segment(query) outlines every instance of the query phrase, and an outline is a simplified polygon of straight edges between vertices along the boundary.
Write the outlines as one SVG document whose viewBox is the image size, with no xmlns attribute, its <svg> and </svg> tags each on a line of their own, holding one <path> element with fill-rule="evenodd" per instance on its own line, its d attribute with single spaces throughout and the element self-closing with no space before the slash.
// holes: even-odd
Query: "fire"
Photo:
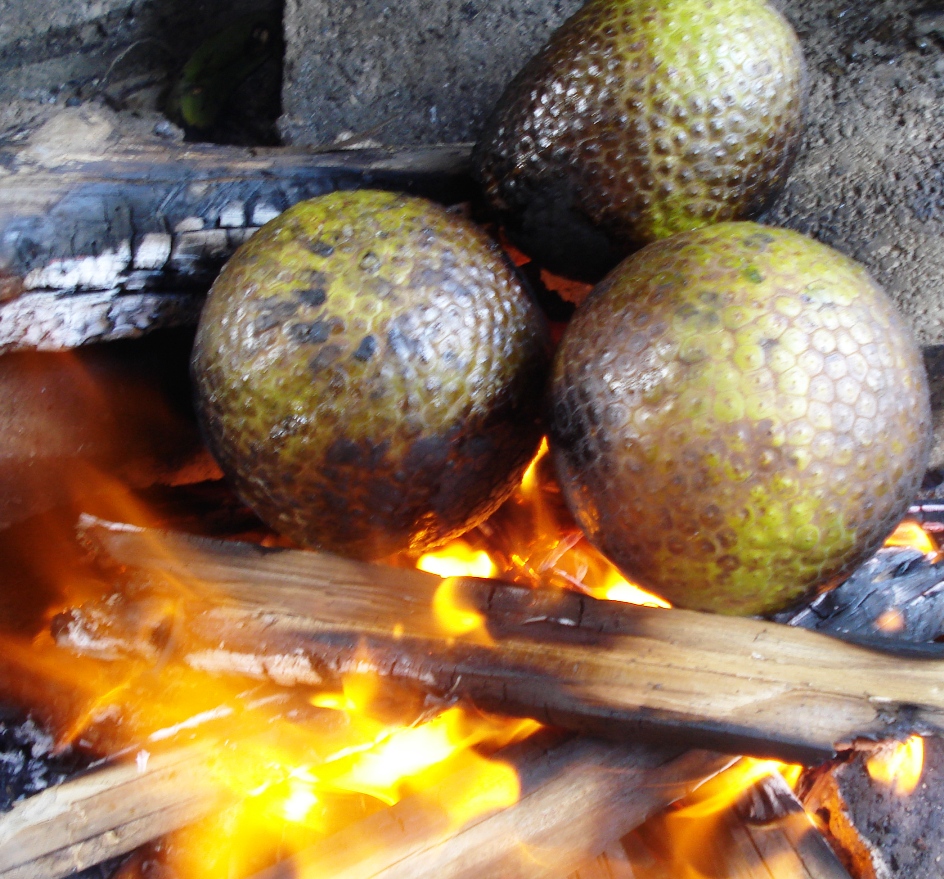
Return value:
<svg viewBox="0 0 944 879">
<path fill-rule="evenodd" d="M 882 744 L 866 761 L 866 767 L 870 777 L 875 781 L 888 787 L 899 796 L 906 796 L 912 793 L 918 785 L 922 774 L 924 761 L 924 741 L 922 737 L 915 735 L 902 742 L 891 742 Z"/>
<path fill-rule="evenodd" d="M 672 606 L 660 597 L 650 593 L 626 579 L 614 569 L 605 573 L 603 583 L 597 587 L 588 587 L 586 591 L 594 597 L 649 607 L 657 607 L 668 608 Z"/>
<path fill-rule="evenodd" d="M 740 758 L 732 766 L 703 784 L 682 803 L 653 818 L 637 832 L 658 857 L 661 876 L 671 876 L 675 879 L 717 879 L 741 874 L 746 867 L 742 846 L 744 833 L 735 814 L 751 788 L 778 773 L 791 785 L 795 784 L 803 767 L 774 761 Z M 812 820 L 803 812 L 793 812 L 777 820 L 790 822 L 798 836 L 812 829 Z M 771 837 L 769 850 L 765 851 L 764 858 L 770 872 L 765 867 L 763 875 L 777 875 L 777 842 Z M 791 866 L 783 875 L 794 875 L 795 865 L 791 860 Z"/>
<path fill-rule="evenodd" d="M 802 767 L 773 760 L 761 760 L 750 758 L 741 758 L 735 765 L 701 785 L 688 802 L 673 812 L 673 818 L 680 821 L 706 818 L 717 814 L 728 808 L 738 801 L 749 788 L 779 771 L 791 785 L 799 777 Z"/>
<path fill-rule="evenodd" d="M 588 542 L 568 512 L 551 471 L 548 443 L 545 439 L 524 474 L 516 493 L 485 525 L 479 528 L 484 542 L 491 548 L 497 577 L 528 585 L 577 590 L 596 598 L 655 607 L 669 607 L 668 602 L 626 579 L 615 567 Z"/>
<path fill-rule="evenodd" d="M 892 547 L 912 547 L 928 555 L 936 555 L 939 549 L 932 537 L 916 522 L 909 520 L 905 520 L 898 525 L 895 530 L 885 541 L 885 546 Z"/>
<path fill-rule="evenodd" d="M 488 553 L 483 550 L 476 550 L 461 540 L 455 540 L 445 549 L 425 554 L 418 561 L 416 567 L 420 570 L 436 574 L 444 578 L 465 576 L 485 578 L 494 577 L 497 568 Z"/>
<path fill-rule="evenodd" d="M 467 707 L 439 705 L 414 691 L 399 691 L 396 684 L 367 675 L 346 675 L 339 691 L 283 690 L 274 685 L 211 675 L 175 661 L 173 624 L 157 639 L 151 661 L 125 654 L 119 641 L 98 645 L 107 661 L 63 656 L 50 634 L 49 621 L 61 610 L 110 593 L 112 586 L 67 557 L 56 570 L 43 573 L 58 590 L 32 638 L 5 634 L 0 654 L 9 679 L 41 679 L 36 693 L 59 693 L 58 739 L 63 747 L 71 742 L 137 761 L 142 768 L 158 749 L 183 743 L 206 750 L 201 782 L 220 792 L 221 813 L 177 834 L 167 856 L 181 876 L 246 876 L 407 795 L 428 795 L 449 827 L 456 829 L 482 813 L 512 805 L 521 794 L 515 769 L 492 754 L 540 728 L 535 722 L 484 715 Z M 481 615 L 462 605 L 457 576 L 492 576 L 496 569 L 486 553 L 461 544 L 423 563 L 446 576 L 435 605 L 453 633 L 482 625 Z M 160 524 L 115 480 L 99 479 L 104 504 L 93 511 L 114 519 L 144 525 Z M 173 621 L 177 601 L 171 597 L 139 599 L 142 631 L 158 633 L 160 621 Z M 63 528 L 62 545 L 74 544 L 75 517 Z M 446 777 L 448 796 L 435 792 L 436 784 Z M 178 582 L 181 597 L 191 585 Z M 29 702 L 43 697 L 27 694 Z"/>
<path fill-rule="evenodd" d="M 376 682 L 353 679 L 348 692 L 314 696 L 313 704 L 341 706 L 345 722 L 334 732 L 318 734 L 302 725 L 280 722 L 265 734 L 216 756 L 208 765 L 217 784 L 228 793 L 226 801 L 239 806 L 228 810 L 225 822 L 211 821 L 203 828 L 191 830 L 181 856 L 184 875 L 208 877 L 250 874 L 265 850 L 271 855 L 302 852 L 319 839 L 350 822 L 412 794 L 428 795 L 454 831 L 483 813 L 516 803 L 521 790 L 513 767 L 482 754 L 479 747 L 489 753 L 534 731 L 538 725 L 529 721 L 510 721 L 453 707 L 413 724 L 383 720 L 359 702 L 371 688 L 380 696 Z M 436 785 L 448 777 L 448 798 L 436 793 Z M 227 851 L 225 865 L 216 861 L 218 851 Z"/>
<path fill-rule="evenodd" d="M 46 627 L 32 641 L 8 636 L 1 645 L 6 665 L 42 677 L 73 697 L 72 712 L 61 723 L 60 739 L 133 755 L 146 762 L 148 752 L 168 741 L 202 742 L 206 749 L 205 776 L 219 790 L 224 807 L 217 816 L 182 832 L 173 857 L 181 875 L 208 878 L 247 875 L 405 797 L 424 797 L 453 832 L 478 816 L 514 804 L 521 794 L 516 771 L 493 754 L 541 728 L 536 722 L 485 715 L 459 705 L 428 704 L 425 696 L 398 691 L 397 685 L 371 675 L 347 674 L 338 690 L 285 690 L 236 678 L 223 679 L 174 662 L 171 649 L 157 648 L 154 659 L 63 660 L 48 632 L 48 619 L 63 605 L 73 606 L 95 594 L 106 594 L 110 585 L 74 572 L 72 563 L 63 565 L 56 604 L 48 610 Z M 463 539 L 418 559 L 416 567 L 443 577 L 432 604 L 445 633 L 454 636 L 489 638 L 484 615 L 463 598 L 463 578 L 501 577 L 532 586 L 575 589 L 593 597 L 664 608 L 668 603 L 627 580 L 587 542 L 568 514 L 549 471 L 546 441 L 524 474 L 519 490 L 497 514 Z M 801 769 L 771 761 L 741 759 L 734 768 L 702 786 L 697 796 L 667 816 L 680 836 L 693 840 L 711 831 L 712 821 L 761 779 L 778 770 L 794 782 Z M 904 795 L 920 779 L 922 739 L 915 737 L 891 754 L 877 754 L 869 761 L 869 772 Z M 106 509 L 94 511 L 115 519 L 150 524 L 151 514 L 113 480 L 103 480 Z M 901 526 L 888 543 L 937 550 L 921 528 Z M 156 620 L 174 619 L 173 597 L 150 610 Z M 316 879 L 319 866 L 301 860 L 298 875 Z"/>
</svg>

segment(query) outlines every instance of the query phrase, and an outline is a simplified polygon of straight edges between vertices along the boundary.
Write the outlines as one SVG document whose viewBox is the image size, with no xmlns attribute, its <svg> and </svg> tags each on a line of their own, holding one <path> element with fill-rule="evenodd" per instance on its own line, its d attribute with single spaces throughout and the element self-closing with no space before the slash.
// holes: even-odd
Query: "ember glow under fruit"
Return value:
<svg viewBox="0 0 944 879">
<path fill-rule="evenodd" d="M 714 222 L 755 217 L 782 188 L 800 141 L 805 82 L 804 63 L 796 36 L 784 18 L 764 0 L 589 0 L 552 38 L 506 89 L 474 153 L 474 164 L 487 198 L 521 247 L 554 271 L 598 278 L 629 252 L 653 240 Z"/>
<path fill-rule="evenodd" d="M 682 607 L 736 614 L 771 613 L 839 579 L 876 550 L 899 521 L 921 484 L 930 444 L 930 411 L 927 383 L 920 352 L 892 303 L 861 266 L 832 249 L 792 231 L 734 221 L 656 241 L 622 263 L 589 295 L 567 328 L 555 357 L 549 396 L 551 446 L 566 501 L 590 540 L 631 579 Z"/>
<path fill-rule="evenodd" d="M 198 411 L 209 447 L 243 499 L 272 527 L 301 543 L 365 559 L 405 550 L 419 552 L 458 535 L 490 514 L 513 490 L 538 445 L 540 400 L 549 361 L 549 343 L 543 316 L 523 290 L 509 262 L 479 228 L 425 200 L 392 193 L 363 191 L 334 193 L 295 206 L 265 226 L 231 258 L 213 287 L 200 320 L 193 361 Z"/>
</svg>

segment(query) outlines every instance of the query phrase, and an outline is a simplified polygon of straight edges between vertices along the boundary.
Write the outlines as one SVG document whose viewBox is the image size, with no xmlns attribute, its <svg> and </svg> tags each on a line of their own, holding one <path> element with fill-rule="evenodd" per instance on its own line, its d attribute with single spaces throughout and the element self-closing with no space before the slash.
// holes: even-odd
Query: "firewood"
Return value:
<svg viewBox="0 0 944 879">
<path fill-rule="evenodd" d="M 483 876 L 501 876 L 506 879 L 557 879 L 599 853 L 610 842 L 680 797 L 732 761 L 710 752 L 691 751 L 666 762 L 666 750 L 638 745 L 620 747 L 587 738 L 576 738 L 548 750 L 527 742 L 508 756 L 521 778 L 521 798 L 514 807 L 484 815 L 455 831 L 428 802 L 449 797 L 463 779 L 451 777 L 422 797 L 409 797 L 259 875 L 253 879 L 285 879 L 297 875 L 300 864 L 317 864 L 319 876 L 341 879 L 472 879 Z"/>
<path fill-rule="evenodd" d="M 729 764 L 731 759 L 711 752 L 678 752 L 641 745 L 626 747 L 593 740 L 541 735 L 498 754 L 518 770 L 523 795 L 516 805 L 480 816 L 454 834 L 441 813 L 430 807 L 430 794 L 408 797 L 330 837 L 314 849 L 276 867 L 267 876 L 286 876 L 296 863 L 317 856 L 320 877 L 450 877 L 490 875 L 533 877 L 562 874 L 557 868 L 566 856 L 578 863 L 597 854 L 611 838 L 618 837 Z M 126 852 L 232 804 L 236 795 L 208 782 L 208 768 L 220 760 L 219 746 L 210 741 L 153 755 L 145 763 L 110 766 L 49 789 L 25 801 L 0 818 L 0 879 L 56 879 Z M 564 843 L 571 854 L 554 851 L 555 861 L 540 868 L 527 854 Z M 461 772 L 450 776 L 440 785 L 445 794 L 463 784 Z M 253 747 L 251 738 L 223 747 Z"/>
<path fill-rule="evenodd" d="M 0 817 L 0 878 L 5 879 L 31 879 L 38 876 L 57 879 L 129 851 L 150 840 L 201 818 L 223 803 L 220 790 L 208 782 L 203 771 L 208 761 L 207 747 L 193 746 L 151 756 L 146 762 L 116 765 L 68 781 L 28 798 Z"/>
<path fill-rule="evenodd" d="M 227 258 L 256 228 L 296 202 L 337 189 L 371 186 L 425 195 L 450 204 L 468 198 L 472 187 L 465 173 L 469 146 L 352 149 L 318 153 L 280 148 L 245 148 L 122 137 L 109 116 L 69 109 L 36 132 L 29 143 L 0 150 L 0 352 L 22 348 L 63 349 L 98 341 L 134 336 L 156 328 L 195 323 L 207 287 Z M 63 151 L 61 143 L 81 144 Z"/>
<path fill-rule="evenodd" d="M 671 808 L 655 816 L 610 847 L 593 867 L 606 873 L 583 869 L 571 879 L 596 879 L 597 875 L 612 879 L 669 879 L 681 875 L 735 876 L 744 879 L 848 879 L 849 873 L 805 812 L 802 805 L 779 773 L 774 772 L 714 814 L 701 817 L 689 829 L 679 826 Z M 686 829 L 699 835 L 694 845 L 685 833 Z"/>
<path fill-rule="evenodd" d="M 801 794 L 805 806 L 823 822 L 826 835 L 842 853 L 851 872 L 862 879 L 890 879 L 939 876 L 944 858 L 944 814 L 940 795 L 944 787 L 944 741 L 936 735 L 924 739 L 924 761 L 919 782 L 911 793 L 900 791 L 894 785 L 871 777 L 866 765 L 881 751 L 888 752 L 896 743 L 887 741 L 878 745 L 863 743 L 807 773 Z"/>
<path fill-rule="evenodd" d="M 777 615 L 776 620 L 787 624 L 840 635 L 845 639 L 868 646 L 892 648 L 901 654 L 940 656 L 944 634 L 944 589 L 940 588 L 944 578 L 944 568 L 919 550 L 907 547 L 887 547 L 880 550 L 843 583 L 818 597 L 806 606 Z"/>
<path fill-rule="evenodd" d="M 369 668 L 381 675 L 420 682 L 439 693 L 460 695 L 488 710 L 533 717 L 543 722 L 625 740 L 642 738 L 801 762 L 819 762 L 856 737 L 886 737 L 907 728 L 944 729 L 944 661 L 902 658 L 845 643 L 833 637 L 761 620 L 630 606 L 561 591 L 528 589 L 496 581 L 456 578 L 445 582 L 456 604 L 481 618 L 482 625 L 463 634 L 447 635 L 432 609 L 442 579 L 418 571 L 363 564 L 315 552 L 279 550 L 111 525 L 86 517 L 82 527 L 84 539 L 104 557 L 135 570 L 139 584 L 175 583 L 176 620 L 148 614 L 133 596 L 66 612 L 52 623 L 60 644 L 89 652 L 104 635 L 111 649 L 123 641 L 130 652 L 172 648 L 190 665 L 312 683 L 329 682 L 346 670 Z M 177 633 L 174 645 L 159 636 L 172 628 Z"/>
</svg>

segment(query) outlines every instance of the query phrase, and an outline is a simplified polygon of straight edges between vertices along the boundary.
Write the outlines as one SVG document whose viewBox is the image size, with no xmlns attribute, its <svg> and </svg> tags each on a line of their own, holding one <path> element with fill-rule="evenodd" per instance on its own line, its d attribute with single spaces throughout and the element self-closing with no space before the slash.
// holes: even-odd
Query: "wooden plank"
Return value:
<svg viewBox="0 0 944 879">
<path fill-rule="evenodd" d="M 224 802 L 220 789 L 208 782 L 206 770 L 211 752 L 205 745 L 182 748 L 150 757 L 146 764 L 133 763 L 116 765 L 57 785 L 19 803 L 13 810 L 0 816 L 0 878 L 5 879 L 34 879 L 38 876 L 57 879 L 129 851 L 144 843 L 208 815 Z"/>
<path fill-rule="evenodd" d="M 418 682 L 440 692 L 460 695 L 489 710 L 533 717 L 543 722 L 623 739 L 645 738 L 801 762 L 819 762 L 856 737 L 885 737 L 906 728 L 944 729 L 944 660 L 907 659 L 844 643 L 832 637 L 761 620 L 638 607 L 560 591 L 528 589 L 496 581 L 459 578 L 447 581 L 453 603 L 480 617 L 482 626 L 464 634 L 447 635 L 432 609 L 441 578 L 415 571 L 358 563 L 321 553 L 279 550 L 111 525 L 87 518 L 82 526 L 85 540 L 111 562 L 137 569 L 141 582 L 173 584 L 179 626 L 187 630 L 175 644 L 186 662 L 222 670 L 274 674 L 315 683 L 354 668 Z M 140 618 L 132 599 L 76 609 L 53 622 L 58 642 L 90 651 L 96 643 L 123 644 L 138 652 L 165 620 Z"/>
</svg>

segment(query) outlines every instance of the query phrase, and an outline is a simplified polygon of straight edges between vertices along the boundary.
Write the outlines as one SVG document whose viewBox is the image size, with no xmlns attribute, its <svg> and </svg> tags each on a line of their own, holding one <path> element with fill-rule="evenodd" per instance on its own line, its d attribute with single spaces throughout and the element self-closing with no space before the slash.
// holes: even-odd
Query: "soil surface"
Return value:
<svg viewBox="0 0 944 879">
<path fill-rule="evenodd" d="M 474 141 L 506 84 L 564 20 L 583 5 L 583 0 L 399 0 L 363 0 L 357 3 L 337 3 L 330 0 L 287 0 L 285 10 L 286 55 L 281 128 L 287 142 L 310 145 L 324 145 L 347 133 L 389 144 Z"/>
</svg>

